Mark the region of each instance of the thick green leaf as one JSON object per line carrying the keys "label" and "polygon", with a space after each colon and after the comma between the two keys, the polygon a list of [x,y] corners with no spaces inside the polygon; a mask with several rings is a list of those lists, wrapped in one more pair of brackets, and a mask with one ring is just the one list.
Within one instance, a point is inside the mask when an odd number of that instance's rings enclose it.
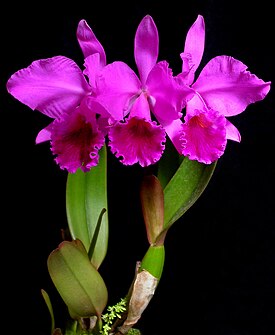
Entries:
{"label": "thick green leaf", "polygon": [[165,146],[165,150],[159,162],[158,163],[157,176],[164,190],[165,187],[168,183],[177,170],[183,159],[183,156],[179,154],[175,147],[169,139],[168,137]]}
{"label": "thick green leaf", "polygon": [[[97,268],[99,267],[106,255],[108,244],[108,222],[107,199],[107,158],[106,145],[100,151],[100,157],[99,164],[91,169],[90,171],[85,173],[80,169],[74,174],[68,174],[66,193],[66,206],[69,229],[73,239],[80,239],[88,252],[90,250],[90,246],[93,240],[94,251],[93,249],[91,262]],[[103,209],[107,211],[103,215],[99,228],[97,224]]]}
{"label": "thick green leaf", "polygon": [[108,294],[107,293],[107,289],[103,280],[96,268],[91,263],[84,246],[80,240],[76,240],[72,241],[65,241],[60,244],[58,248],[53,251],[49,256],[47,261],[49,273],[54,284],[60,295],[67,306],[70,313],[71,317],[75,319],[89,317],[95,315],[100,317],[107,303]]}
{"label": "thick green leaf", "polygon": [[177,170],[164,189],[164,228],[167,229],[177,220],[194,204],[205,189],[215,169],[216,163],[213,163],[209,165],[203,164],[185,157]]}

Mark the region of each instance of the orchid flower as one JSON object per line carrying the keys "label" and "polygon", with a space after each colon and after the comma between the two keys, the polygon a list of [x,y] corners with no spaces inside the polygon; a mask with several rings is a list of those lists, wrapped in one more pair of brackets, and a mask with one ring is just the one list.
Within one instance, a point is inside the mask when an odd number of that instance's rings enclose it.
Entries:
{"label": "orchid flower", "polygon": [[159,38],[157,28],[151,16],[147,15],[141,20],[136,32],[134,46],[134,54],[139,76],[124,62],[114,62],[104,67],[97,78],[97,90],[95,94],[101,105],[106,108],[117,122],[112,126],[108,134],[110,148],[117,158],[121,158],[121,162],[126,165],[131,165],[138,163],[143,167],[156,163],[161,157],[165,147],[166,136],[165,127],[158,121],[160,120],[168,124],[173,120],[182,118],[182,109],[185,105],[187,99],[191,98],[193,94],[193,90],[186,85],[180,85],[173,76],[171,69],[166,61],[157,62],[159,47]]}
{"label": "orchid flower", "polygon": [[[201,61],[203,55],[205,39],[205,29],[204,18],[200,14],[189,30],[185,42],[184,51],[181,55],[182,63],[182,72],[177,76],[177,80],[184,85],[188,85],[194,89],[195,95],[186,103],[186,114],[182,125],[180,120],[176,120],[173,125],[174,132],[171,131],[173,138],[173,142],[180,153],[194,160],[207,164],[211,163],[218,159],[224,152],[228,140],[241,142],[241,136],[238,130],[227,118],[242,113],[248,105],[264,99],[270,89],[271,82],[265,82],[247,70],[247,66],[240,61],[229,56],[224,55],[215,57],[210,60],[202,70],[194,83],[194,80],[196,71]],[[182,127],[183,133],[180,137],[180,127]]]}
{"label": "orchid flower", "polygon": [[[85,20],[80,20],[77,29],[77,38],[85,58],[85,68],[83,72],[73,60],[63,56],[58,56],[34,61],[31,65],[14,73],[7,82],[7,90],[18,100],[32,109],[42,113],[53,119],[51,123],[39,132],[36,138],[36,144],[50,140],[52,153],[56,156],[55,161],[59,164],[61,169],[66,169],[73,174],[79,167],[85,172],[98,163],[99,157],[98,151],[104,145],[108,127],[109,114],[104,107],[97,102],[93,95],[95,79],[99,72],[106,64],[106,56],[102,46]],[[93,71],[87,71],[92,65]],[[88,75],[89,83],[86,79],[85,75]]]}

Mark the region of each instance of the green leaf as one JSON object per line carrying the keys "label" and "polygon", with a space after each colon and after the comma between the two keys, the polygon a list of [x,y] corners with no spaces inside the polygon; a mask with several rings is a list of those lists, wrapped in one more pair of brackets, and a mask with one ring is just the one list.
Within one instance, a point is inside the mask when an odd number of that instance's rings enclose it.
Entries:
{"label": "green leaf", "polygon": [[55,321],[52,305],[48,294],[45,290],[41,289],[41,293],[46,304],[50,314],[51,320],[51,332],[52,334],[55,328]]}
{"label": "green leaf", "polygon": [[108,294],[107,289],[103,280],[96,268],[91,263],[84,246],[80,240],[76,240],[72,241],[63,241],[58,248],[51,252],[48,258],[47,263],[50,276],[56,288],[66,305],[72,318],[75,319],[90,317],[94,315],[100,317],[107,303]]}
{"label": "green leaf", "polygon": [[177,220],[194,204],[205,189],[213,173],[216,166],[216,162],[209,165],[200,163],[194,160],[189,160],[186,156],[177,170],[164,189],[164,228],[167,229]]}
{"label": "green leaf", "polygon": [[158,164],[157,176],[164,190],[165,187],[168,183],[177,170],[183,159],[183,156],[179,154],[174,145],[168,137],[165,146],[165,150]]}
{"label": "green leaf", "polygon": [[[73,239],[80,239],[83,243],[88,252],[93,241],[94,250],[92,250],[92,257],[91,261],[96,268],[100,266],[107,253],[108,241],[108,222],[107,199],[107,158],[106,145],[100,151],[100,159],[98,165],[94,167],[88,172],[84,173],[80,168],[75,174],[68,174],[66,192],[66,207],[69,229]],[[104,209],[107,211],[103,216],[99,228],[98,222]],[[96,236],[96,240],[95,242],[94,236]]]}

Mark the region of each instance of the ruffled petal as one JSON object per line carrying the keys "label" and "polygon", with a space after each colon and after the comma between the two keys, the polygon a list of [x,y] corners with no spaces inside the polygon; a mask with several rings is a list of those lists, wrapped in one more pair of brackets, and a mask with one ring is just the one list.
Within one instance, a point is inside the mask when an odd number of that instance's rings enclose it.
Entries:
{"label": "ruffled petal", "polygon": [[96,82],[97,86],[97,90],[95,93],[97,100],[107,109],[114,119],[119,120],[123,119],[128,112],[131,103],[133,102],[134,96],[141,92],[141,84],[139,79],[133,70],[126,64],[118,61],[113,63],[106,65],[102,70],[97,78]]}
{"label": "ruffled petal", "polygon": [[84,19],[79,22],[77,29],[77,38],[80,46],[84,55],[84,58],[97,53],[100,55],[100,63],[102,67],[106,65],[106,55],[103,47],[96,37],[92,30]]}
{"label": "ruffled petal", "polygon": [[89,171],[92,167],[98,165],[99,157],[98,151],[104,144],[104,136],[98,129],[96,118],[96,114],[86,109],[85,105],[81,105],[75,112],[69,115],[64,115],[62,119],[57,119],[53,122],[51,138],[52,152],[56,156],[55,160],[61,169],[65,169],[74,174],[78,168],[79,168],[85,172]]}
{"label": "ruffled petal", "polygon": [[143,167],[145,167],[155,163],[161,158],[165,147],[165,130],[155,122],[134,117],[132,118],[128,118],[125,123],[119,123],[110,129],[109,137],[110,141],[109,144],[112,153],[114,153],[116,157],[120,158],[120,161],[125,165],[131,165],[138,163]]}
{"label": "ruffled petal", "polygon": [[147,15],[142,19],[139,25],[136,32],[134,46],[134,52],[135,60],[138,70],[142,85],[144,85],[145,82],[149,73],[156,63],[157,61],[159,49],[159,40],[158,31],[156,26],[151,16]]}
{"label": "ruffled petal", "polygon": [[[192,114],[194,110],[198,110],[203,109],[207,107],[204,100],[201,98],[199,93],[197,91],[195,96],[189,101],[188,102],[186,108],[186,113],[188,114]],[[226,138],[229,140],[231,140],[239,142],[241,141],[241,136],[237,128],[230,122],[226,119]]]}
{"label": "ruffled petal", "polygon": [[194,89],[199,92],[209,107],[218,111],[225,116],[231,116],[236,115],[244,111],[248,105],[257,101],[264,99],[270,89],[271,82],[265,82],[245,69],[248,67],[241,62],[229,56],[217,56],[209,61],[200,74],[193,86]]}
{"label": "ruffled petal", "polygon": [[7,91],[11,94],[18,100],[32,109],[37,110],[46,115],[52,118],[60,117],[63,113],[67,113],[75,109],[79,104],[85,95],[90,92],[90,88],[82,72],[75,62],[68,58],[61,56],[45,59],[35,61],[29,66],[14,73],[7,82]]}
{"label": "ruffled petal", "polygon": [[183,131],[183,134],[181,138],[182,144],[182,154],[192,160],[196,160],[202,163],[209,164],[221,157],[224,152],[227,143],[226,136],[226,120],[224,116],[212,110],[205,111],[199,110],[195,110],[193,114],[187,114],[185,117],[185,122],[182,127]]}
{"label": "ruffled petal", "polygon": [[150,96],[154,99],[153,112],[156,117],[165,120],[171,120],[179,118],[182,116],[181,112],[187,101],[194,95],[194,90],[185,85],[181,85],[177,82],[173,76],[172,71],[166,61],[161,62],[157,63],[148,76],[146,83]]}
{"label": "ruffled petal", "polygon": [[[200,64],[203,55],[205,43],[205,24],[203,16],[199,15],[196,20],[190,28],[188,32],[186,37],[184,51],[181,55],[182,61],[183,61],[182,70],[183,73],[186,73],[187,69],[186,66],[188,65],[190,71],[188,77],[187,83],[190,85],[193,83],[196,70]],[[191,55],[191,60],[190,58]]]}

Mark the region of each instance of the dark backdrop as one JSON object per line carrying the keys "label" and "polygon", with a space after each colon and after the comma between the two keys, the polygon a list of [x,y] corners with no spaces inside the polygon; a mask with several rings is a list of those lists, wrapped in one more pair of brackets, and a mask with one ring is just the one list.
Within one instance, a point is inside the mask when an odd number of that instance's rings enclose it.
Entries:
{"label": "dark backdrop", "polygon": [[[34,112],[11,97],[5,90],[6,80],[16,71],[27,66],[34,60],[60,55],[70,57],[82,67],[83,57],[75,37],[78,20],[85,18],[106,50],[108,63],[120,59],[135,68],[133,53],[134,34],[141,19],[148,13],[152,16],[160,32],[160,59],[167,59],[176,74],[182,69],[179,55],[183,50],[186,32],[199,14],[204,16],[206,24],[206,47],[203,60],[203,65],[215,56],[225,54],[241,60],[249,70],[265,81],[274,80],[274,38],[271,2],[264,0],[257,2],[213,0],[195,1],[144,1],[112,2],[85,0],[63,4],[56,2],[15,3],[9,2],[1,6],[1,93],[0,102],[1,124],[1,227],[2,325],[8,334],[50,335],[49,316],[39,291],[42,287],[56,299],[57,325],[61,325],[64,308],[50,280],[46,265],[47,256],[61,242],[60,229],[66,228],[65,197],[66,173],[55,164],[47,143],[34,145],[37,132],[49,123],[49,119],[38,112]],[[206,190],[193,207],[171,228],[166,241],[166,259],[163,276],[155,294],[138,325],[145,335],[179,334],[198,335],[272,335],[275,330],[275,268],[274,167],[275,123],[274,94],[272,88],[265,100],[249,106],[246,111],[231,119],[241,132],[242,140],[240,144],[229,141],[224,155],[219,161],[214,176]],[[138,203],[139,167],[125,167],[111,158],[110,187],[110,243],[108,255],[102,266],[102,274],[109,288],[110,303],[115,303],[126,293],[133,275],[135,262],[141,258],[147,249],[146,237]]]}

